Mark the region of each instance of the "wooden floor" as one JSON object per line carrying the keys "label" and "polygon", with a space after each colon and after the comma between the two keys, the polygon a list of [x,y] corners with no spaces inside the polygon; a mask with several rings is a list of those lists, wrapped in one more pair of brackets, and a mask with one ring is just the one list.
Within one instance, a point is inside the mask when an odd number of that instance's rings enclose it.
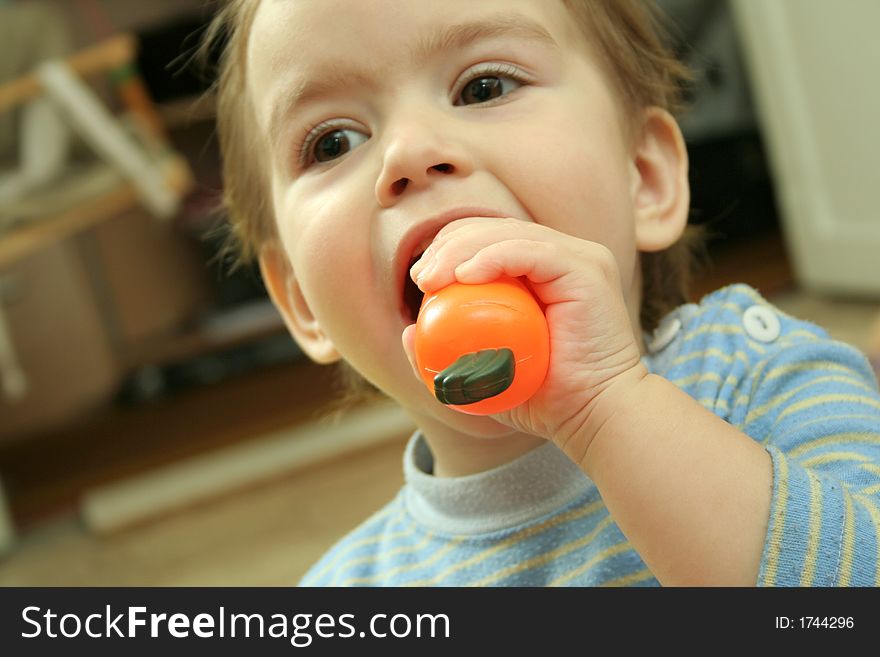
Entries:
{"label": "wooden floor", "polygon": [[[21,534],[12,551],[0,559],[0,585],[292,585],[331,544],[390,499],[402,484],[401,459],[406,435],[390,436],[388,441],[292,472],[185,510],[178,510],[151,522],[102,536],[88,531],[76,513],[78,496],[89,487],[233,444],[244,444],[265,432],[313,419],[333,395],[332,375],[326,369],[303,363],[241,378],[149,407],[106,413],[48,439],[38,448],[26,445],[0,453],[0,465],[9,473],[11,506]],[[869,346],[880,304],[855,300],[827,299],[801,293],[795,286],[780,238],[771,236],[742,250],[720,255],[699,280],[695,296],[736,280],[752,284],[787,312],[825,325],[833,335],[864,349]]]}
{"label": "wooden floor", "polygon": [[0,586],[222,586],[282,586],[295,584],[311,564],[343,534],[391,499],[402,485],[401,459],[406,436],[401,436],[373,449],[355,452],[335,460],[171,516],[151,523],[104,537],[87,532],[73,517],[30,530],[0,565]]}
{"label": "wooden floor", "polygon": [[328,412],[338,392],[333,370],[304,360],[271,367],[141,405],[113,406],[97,410],[80,421],[47,433],[16,442],[0,442],[0,468],[15,524],[25,530],[75,511],[80,494],[87,489],[205,452],[250,440],[271,431],[305,422]]}

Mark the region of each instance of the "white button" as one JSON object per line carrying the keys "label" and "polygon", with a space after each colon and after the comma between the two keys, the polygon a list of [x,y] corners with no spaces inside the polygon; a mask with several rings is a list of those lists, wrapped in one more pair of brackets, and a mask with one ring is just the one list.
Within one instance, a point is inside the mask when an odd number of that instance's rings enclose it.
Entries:
{"label": "white button", "polygon": [[682,327],[682,323],[676,316],[669,320],[664,320],[657,328],[654,333],[648,346],[650,352],[655,353],[667,347],[675,338]]}
{"label": "white button", "polygon": [[743,318],[743,322],[746,332],[754,339],[763,342],[771,342],[777,339],[781,332],[781,325],[777,314],[769,308],[761,305],[753,305],[744,312]]}

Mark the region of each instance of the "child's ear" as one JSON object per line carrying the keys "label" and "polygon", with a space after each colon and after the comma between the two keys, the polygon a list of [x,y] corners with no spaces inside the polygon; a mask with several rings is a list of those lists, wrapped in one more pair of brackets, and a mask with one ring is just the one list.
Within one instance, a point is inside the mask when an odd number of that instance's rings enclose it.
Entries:
{"label": "child's ear", "polygon": [[662,108],[653,107],[645,110],[641,136],[634,149],[633,198],[636,217],[635,233],[637,250],[644,252],[654,252],[666,249],[678,240],[685,228],[689,211],[690,195],[688,176],[688,156],[681,131],[675,119]]}
{"label": "child's ear", "polygon": [[312,313],[282,247],[274,241],[263,246],[260,251],[259,262],[261,273],[271,300],[282,316],[291,334],[309,358],[318,363],[327,364],[337,361],[341,358],[333,343],[323,331],[319,323]]}

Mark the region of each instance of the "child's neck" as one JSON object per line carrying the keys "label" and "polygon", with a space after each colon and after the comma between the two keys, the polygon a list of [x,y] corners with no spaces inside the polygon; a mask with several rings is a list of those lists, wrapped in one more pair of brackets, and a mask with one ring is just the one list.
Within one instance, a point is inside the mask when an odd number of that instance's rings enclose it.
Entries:
{"label": "child's neck", "polygon": [[433,475],[439,477],[459,477],[487,471],[496,468],[548,443],[543,439],[532,435],[515,432],[496,437],[477,437],[457,432],[445,426],[433,426],[421,424],[422,432],[434,458]]}

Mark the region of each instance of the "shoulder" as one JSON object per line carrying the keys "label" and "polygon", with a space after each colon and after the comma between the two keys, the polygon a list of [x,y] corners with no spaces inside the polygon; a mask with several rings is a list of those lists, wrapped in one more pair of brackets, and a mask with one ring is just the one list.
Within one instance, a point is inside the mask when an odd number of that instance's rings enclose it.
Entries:
{"label": "shoulder", "polygon": [[683,347],[695,349],[723,348],[727,350],[743,350],[753,362],[765,359],[775,353],[797,344],[807,343],[830,342],[830,338],[824,329],[810,322],[793,317],[783,312],[768,301],[755,288],[742,284],[735,284],[720,289],[707,295],[697,303],[680,309],[682,315]]}
{"label": "shoulder", "polygon": [[746,285],[739,284],[729,286],[707,296],[700,302],[704,318],[722,318],[729,325],[728,334],[756,355],[755,362],[759,364],[778,363],[789,361],[835,362],[858,371],[869,379],[874,379],[866,355],[853,346],[832,338],[825,329],[809,321],[794,317],[780,310],[765,299],[754,289]]}
{"label": "shoulder", "polygon": [[646,344],[656,372],[664,375],[681,376],[707,367],[716,371],[720,366],[738,361],[744,366],[750,366],[763,359],[773,352],[793,343],[801,341],[810,342],[829,339],[826,332],[816,325],[791,317],[772,305],[755,290],[747,285],[738,284],[728,286],[707,295],[698,302],[683,305],[665,317],[652,336],[646,336]]}
{"label": "shoulder", "polygon": [[811,322],[791,316],[777,308],[748,285],[738,284],[723,288],[704,297],[688,314],[689,318],[684,329],[683,349],[693,351],[721,349],[728,353],[739,353],[753,369],[751,373],[757,378],[767,373],[766,367],[797,363],[805,370],[808,363],[833,363],[857,371],[860,376],[870,381],[875,379],[866,355],[853,346],[831,338],[825,329]]}
{"label": "shoulder", "polygon": [[788,315],[765,299],[759,292],[747,285],[738,284],[725,287],[707,295],[698,302],[682,306],[664,319],[655,335],[647,342],[650,353],[648,360],[654,371],[679,385],[707,407],[731,422],[742,422],[749,407],[760,397],[775,396],[781,383],[788,387],[795,381],[785,373],[795,373],[800,380],[795,383],[800,386],[806,378],[814,379],[830,370],[846,369],[869,384],[872,376],[866,357],[853,347],[831,339],[825,330],[815,324]]}
{"label": "shoulder", "polygon": [[399,493],[395,498],[333,545],[307,572],[300,581],[299,586],[331,586],[335,584],[339,572],[356,562],[367,563],[383,549],[383,545],[405,521],[406,513],[402,493]]}

